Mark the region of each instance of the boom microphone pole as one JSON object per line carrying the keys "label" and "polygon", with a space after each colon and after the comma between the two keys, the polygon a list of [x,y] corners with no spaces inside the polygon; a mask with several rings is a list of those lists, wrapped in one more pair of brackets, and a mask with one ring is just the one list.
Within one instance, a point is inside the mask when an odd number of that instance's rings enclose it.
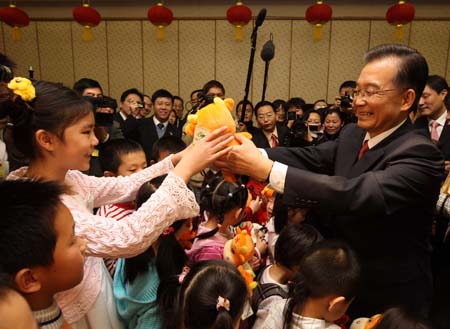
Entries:
{"label": "boom microphone pole", "polygon": [[265,99],[265,94],[267,86],[267,82],[269,65],[270,59],[271,61],[274,57],[275,53],[275,46],[273,42],[273,36],[271,33],[270,37],[270,41],[269,39],[264,45],[261,52],[261,57],[265,63],[265,67],[264,78],[262,96],[262,101],[266,100]]}
{"label": "boom microphone pole", "polygon": [[251,77],[253,68],[254,58],[256,49],[257,31],[264,21],[267,12],[268,11],[264,8],[260,10],[256,19],[251,38],[251,50],[248,69],[246,84],[245,89],[244,102],[244,106],[240,118],[240,122],[244,122],[245,112],[245,105],[248,99],[249,90]]}

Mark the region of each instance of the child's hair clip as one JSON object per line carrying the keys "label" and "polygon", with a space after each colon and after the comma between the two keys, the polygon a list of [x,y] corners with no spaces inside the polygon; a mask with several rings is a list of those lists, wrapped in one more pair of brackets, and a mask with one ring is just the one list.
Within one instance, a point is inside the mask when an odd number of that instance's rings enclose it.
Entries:
{"label": "child's hair clip", "polygon": [[216,309],[218,311],[221,309],[219,308],[223,308],[227,311],[230,311],[230,301],[227,299],[220,296],[219,296],[217,300]]}

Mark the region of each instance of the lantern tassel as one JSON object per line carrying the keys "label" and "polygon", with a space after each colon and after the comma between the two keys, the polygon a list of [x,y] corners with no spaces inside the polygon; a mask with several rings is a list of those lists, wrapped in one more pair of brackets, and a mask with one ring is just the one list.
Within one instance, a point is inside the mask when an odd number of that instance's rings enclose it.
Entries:
{"label": "lantern tassel", "polygon": [[90,26],[84,26],[83,29],[83,41],[88,42],[92,41],[93,39],[93,35],[92,30]]}
{"label": "lantern tassel", "polygon": [[241,25],[236,25],[235,28],[235,40],[239,41],[243,41],[243,26]]}
{"label": "lantern tassel", "polygon": [[20,28],[16,26],[14,26],[12,30],[12,37],[13,41],[20,41],[22,37],[22,32]]}
{"label": "lantern tassel", "polygon": [[165,27],[161,25],[159,25],[158,27],[157,25],[156,33],[156,37],[158,41],[163,41],[165,38]]}
{"label": "lantern tassel", "polygon": [[404,26],[403,24],[399,24],[397,25],[396,26],[395,35],[395,39],[398,41],[403,41],[404,35]]}
{"label": "lantern tassel", "polygon": [[314,36],[314,41],[320,41],[322,39],[323,35],[323,28],[322,24],[315,24],[314,27],[313,38]]}

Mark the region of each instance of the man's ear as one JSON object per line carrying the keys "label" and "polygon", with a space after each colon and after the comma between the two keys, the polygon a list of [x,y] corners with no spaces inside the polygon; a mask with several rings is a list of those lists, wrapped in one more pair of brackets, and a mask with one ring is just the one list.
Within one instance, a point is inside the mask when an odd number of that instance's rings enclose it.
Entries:
{"label": "man's ear", "polygon": [[56,143],[59,142],[59,138],[54,134],[45,130],[41,129],[40,128],[37,132],[36,130],[35,136],[36,142],[39,148],[50,152],[54,150],[55,148]]}
{"label": "man's ear", "polygon": [[414,90],[410,88],[411,89],[408,89],[403,93],[402,98],[401,111],[409,111],[409,110],[414,102],[416,94]]}
{"label": "man's ear", "polygon": [[39,274],[34,270],[29,268],[25,268],[16,273],[14,280],[17,287],[20,292],[24,294],[29,294],[38,292],[41,288],[41,283],[39,279]]}
{"label": "man's ear", "polygon": [[348,307],[348,302],[347,302],[345,297],[343,296],[338,296],[329,300],[328,306],[328,310],[331,314],[331,312],[335,314],[340,313],[344,313],[345,309]]}

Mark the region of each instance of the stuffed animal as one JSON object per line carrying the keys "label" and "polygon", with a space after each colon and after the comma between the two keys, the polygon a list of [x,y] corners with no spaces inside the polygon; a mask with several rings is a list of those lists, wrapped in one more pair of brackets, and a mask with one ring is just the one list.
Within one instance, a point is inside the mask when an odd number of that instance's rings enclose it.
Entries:
{"label": "stuffed animal", "polygon": [[254,245],[253,240],[251,236],[247,230],[242,230],[238,227],[236,236],[232,239],[227,241],[224,248],[224,260],[225,260],[235,265],[245,280],[247,285],[250,289],[254,289],[257,284],[254,280],[255,275],[251,267],[247,262],[253,257],[254,249]]}
{"label": "stuffed animal", "polygon": [[381,318],[381,314],[377,314],[369,318],[358,318],[353,321],[349,329],[375,329],[377,324],[380,322]]}
{"label": "stuffed animal", "polygon": [[[226,126],[227,128],[226,132],[235,135],[236,133],[236,124],[231,114],[234,106],[234,101],[229,98],[222,100],[221,98],[215,97],[214,102],[198,110],[196,114],[189,115],[187,119],[187,124],[185,128],[185,133],[190,136],[193,136],[193,143],[201,139],[214,130],[221,127]],[[232,173],[223,172],[224,179],[231,182],[237,181]],[[229,145],[230,146],[240,144],[238,140],[234,139]],[[248,138],[252,138],[250,134],[242,132],[243,133],[238,133]]]}

